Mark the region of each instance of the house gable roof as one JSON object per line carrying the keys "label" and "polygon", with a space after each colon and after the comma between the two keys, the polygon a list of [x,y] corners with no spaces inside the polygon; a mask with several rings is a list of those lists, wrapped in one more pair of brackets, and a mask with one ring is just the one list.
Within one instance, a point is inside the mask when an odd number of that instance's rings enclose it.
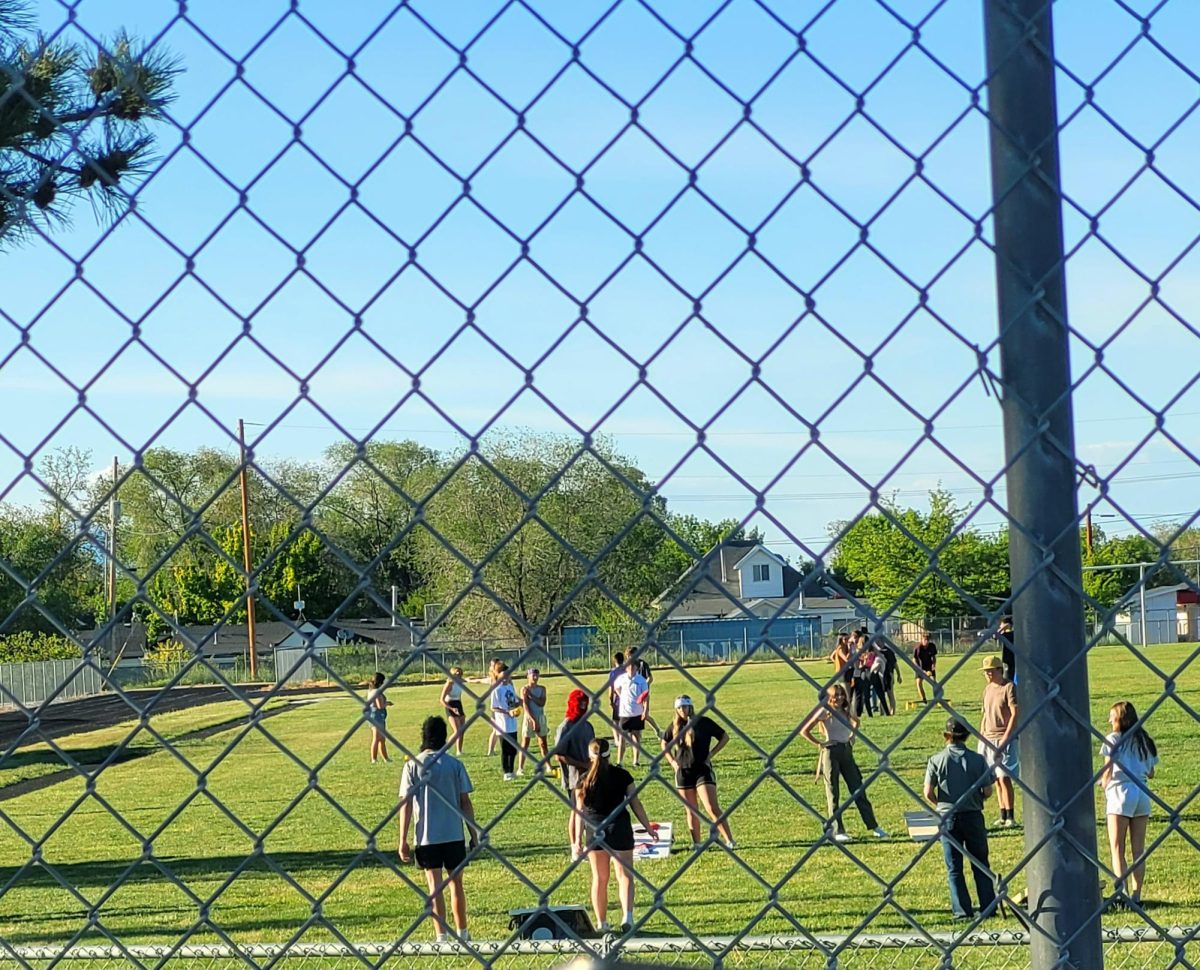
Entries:
{"label": "house gable roof", "polygon": [[[653,602],[675,618],[725,615],[742,612],[745,607],[741,599],[741,590],[738,574],[740,564],[759,551],[779,565],[782,570],[784,599],[792,598],[801,584],[801,574],[757,540],[728,540],[709,552],[706,560],[695,563]],[[672,603],[672,596],[678,597],[678,602]]]}

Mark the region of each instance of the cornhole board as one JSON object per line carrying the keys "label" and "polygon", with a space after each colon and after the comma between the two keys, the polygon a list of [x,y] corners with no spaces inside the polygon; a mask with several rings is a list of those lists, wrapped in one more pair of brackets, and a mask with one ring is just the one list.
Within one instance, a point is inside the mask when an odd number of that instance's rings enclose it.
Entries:
{"label": "cornhole board", "polygon": [[659,823],[657,839],[651,836],[649,832],[638,823],[634,824],[633,828],[635,839],[634,860],[660,860],[670,856],[673,834],[673,823],[669,822]]}
{"label": "cornhole board", "polygon": [[931,841],[939,837],[938,827],[941,820],[935,813],[927,811],[912,811],[905,813],[905,821],[910,837],[915,841],[922,842]]}

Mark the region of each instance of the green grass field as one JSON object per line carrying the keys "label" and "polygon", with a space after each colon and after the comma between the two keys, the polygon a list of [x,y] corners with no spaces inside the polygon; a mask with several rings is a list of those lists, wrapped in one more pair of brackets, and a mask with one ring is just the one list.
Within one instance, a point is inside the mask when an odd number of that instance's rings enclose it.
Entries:
{"label": "green grass field", "polygon": [[[431,927],[417,925],[425,901],[407,881],[421,878],[412,866],[391,870],[397,839],[391,820],[401,763],[368,765],[366,727],[354,727],[361,707],[339,695],[324,695],[263,720],[261,731],[241,725],[190,740],[189,731],[226,722],[238,709],[230,702],[167,715],[152,722],[177,742],[191,769],[163,750],[114,764],[97,776],[93,795],[77,777],[0,802],[0,938],[14,946],[106,941],[88,926],[89,912],[122,943],[174,943],[205,918],[238,944],[289,940],[317,912],[345,938],[356,942],[429,938]],[[882,775],[869,790],[881,822],[894,836],[883,842],[859,837],[845,849],[821,843],[821,820],[786,789],[785,783],[818,812],[824,809],[823,788],[813,777],[816,750],[797,739],[773,759],[775,778],[745,741],[737,737],[719,758],[720,798],[733,809],[737,859],[715,846],[693,857],[679,800],[657,780],[642,795],[652,818],[676,822],[676,852],[669,861],[641,864],[639,872],[660,889],[661,905],[642,929],[647,935],[679,935],[678,921],[697,934],[768,933],[794,933],[793,919],[814,933],[913,931],[909,916],[930,930],[951,928],[940,846],[920,846],[903,836],[903,813],[917,804],[896,780]],[[483,756],[487,730],[480,724],[469,733],[466,758],[479,818],[491,820],[491,845],[509,864],[492,857],[471,864],[466,875],[473,935],[478,939],[507,937],[509,909],[537,905],[544,890],[555,904],[586,902],[586,865],[566,875],[565,808],[543,782],[508,783],[501,781],[499,759]],[[716,698],[722,717],[768,752],[778,747],[812,705],[813,690],[783,663],[695,669],[692,676],[705,685],[721,683]],[[1155,811],[1150,834],[1160,841],[1150,859],[1146,894],[1159,924],[1193,924],[1200,918],[1200,853]],[[1180,823],[1200,836],[1197,810],[1189,800],[1200,777],[1200,727],[1176,701],[1168,698],[1149,722],[1163,758],[1153,789],[1169,803],[1184,806]],[[1109,703],[1127,697],[1144,710],[1161,695],[1162,684],[1139,660],[1119,648],[1102,648],[1092,658],[1093,723],[1102,728]],[[918,791],[926,757],[940,746],[944,713],[933,711],[917,724],[915,711],[865,723],[866,735],[881,748],[910,732],[888,761],[898,777]],[[413,745],[421,718],[437,711],[438,687],[393,689],[389,732]],[[947,697],[970,718],[977,717],[982,678],[974,660],[946,683]],[[0,789],[55,767],[44,751],[30,748],[0,766]],[[1025,851],[1020,829],[991,834],[992,866],[1009,873]],[[60,739],[73,752],[107,751],[136,725]],[[685,686],[683,674],[657,672],[654,710],[665,719],[670,697]],[[1193,707],[1200,706],[1200,664],[1176,676],[1175,695]],[[1160,647],[1151,658],[1170,673],[1189,654],[1185,647]],[[552,723],[557,723],[569,684],[562,678],[548,678]],[[337,939],[319,920],[301,936],[307,943]],[[638,918],[650,911],[655,893],[640,887]],[[212,929],[201,926],[193,942],[219,942]],[[858,761],[868,771],[877,763],[860,743]],[[246,861],[259,839],[269,860]],[[847,822],[851,834],[865,836],[852,809]],[[823,679],[831,668],[817,662],[804,668]],[[907,678],[898,696],[914,696]],[[988,928],[1019,928],[999,920]]]}

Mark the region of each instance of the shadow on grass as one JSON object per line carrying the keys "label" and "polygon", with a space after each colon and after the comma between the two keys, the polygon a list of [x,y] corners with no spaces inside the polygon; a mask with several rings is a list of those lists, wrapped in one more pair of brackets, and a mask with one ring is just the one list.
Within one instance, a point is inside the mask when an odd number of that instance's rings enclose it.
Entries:
{"label": "shadow on grass", "polygon": [[[83,776],[79,771],[69,765],[52,749],[13,753],[0,763],[0,781],[4,778],[3,772],[10,770],[20,774],[20,769],[40,765],[54,765],[55,770],[29,777],[20,777],[0,786],[0,801],[4,801]],[[109,763],[109,767],[128,763],[165,750],[157,744],[122,745],[110,744],[87,748],[65,749],[79,767],[85,769],[100,766],[116,751],[117,756]],[[246,717],[234,717],[200,728],[173,736],[167,739],[174,745],[208,738],[246,724]],[[258,717],[260,721],[295,709],[303,701],[290,701],[280,706],[263,710]]]}

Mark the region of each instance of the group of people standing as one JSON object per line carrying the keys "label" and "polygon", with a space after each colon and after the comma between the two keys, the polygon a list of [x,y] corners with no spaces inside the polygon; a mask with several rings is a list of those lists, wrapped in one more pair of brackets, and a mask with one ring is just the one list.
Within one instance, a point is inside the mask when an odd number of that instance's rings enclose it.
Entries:
{"label": "group of people standing", "polygon": [[[615,868],[622,933],[634,928],[634,816],[653,838],[657,829],[639,800],[634,776],[621,763],[626,745],[633,749],[632,767],[639,767],[643,733],[651,725],[685,811],[694,850],[704,848],[702,810],[712,822],[711,830],[730,849],[735,847],[732,831],[719,803],[713,760],[730,741],[727,732],[712,719],[698,712],[690,696],[675,697],[671,721],[663,731],[650,716],[651,669],[639,656],[617,657],[606,687],[615,739],[597,736],[590,693],[571,689],[551,746],[548,742],[547,692],[536,669],[530,670],[518,695],[505,664],[496,660],[486,678],[492,727],[489,748],[501,745],[505,780],[522,772],[532,737],[539,739],[538,771],[552,768],[561,774],[571,861],[589,860],[591,901],[598,930],[609,932],[608,891]],[[975,751],[967,748],[972,731],[961,719],[950,717],[944,728],[945,747],[927,761],[922,792],[941,817],[939,825],[954,918],[969,921],[996,911],[995,876],[990,867],[984,805],[995,791],[1000,813],[996,828],[1015,827],[1014,779],[1019,776],[1017,695],[1003,656],[987,656],[981,667],[985,679]],[[425,869],[438,940],[449,939],[449,923],[442,894],[448,886],[457,939],[468,939],[462,875],[468,852],[483,838],[471,804],[472,784],[463,763],[448,752],[450,742],[461,755],[465,720],[462,670],[453,667],[440,699],[454,734],[441,717],[428,717],[422,726],[421,753],[405,764],[400,787],[400,857]],[[842,814],[843,780],[867,830],[877,839],[889,836],[876,816],[853,751],[863,712],[870,713],[872,691],[883,714],[895,713],[894,682],[862,658],[887,656],[891,649],[874,649],[857,635],[841,640],[832,657],[840,674],[801,726],[799,735],[819,748],[817,775],[825,782],[828,839],[849,842]],[[1147,786],[1159,758],[1155,743],[1143,728],[1132,703],[1123,700],[1111,708],[1099,784],[1104,791],[1113,871],[1127,900],[1141,902],[1146,832],[1151,800]],[[377,673],[368,696],[368,718],[372,727],[372,760],[387,755],[380,739],[388,705]],[[936,648],[926,636],[913,653],[919,684],[936,679]],[[972,870],[977,906],[972,900],[965,877],[968,862]],[[854,686],[862,679],[845,671],[870,670],[865,687]],[[524,724],[522,745],[517,743],[517,719]],[[409,830],[416,821],[416,845],[409,843]]]}
{"label": "group of people standing", "polygon": [[842,679],[847,698],[857,717],[878,715],[889,716],[896,714],[895,685],[903,680],[897,657],[892,645],[885,640],[872,641],[866,629],[839,636],[834,650],[829,657]]}
{"label": "group of people standing", "polygon": [[[490,720],[489,755],[500,745],[504,780],[522,775],[531,738],[539,739],[538,771],[555,770],[561,775],[567,809],[567,832],[572,862],[587,858],[591,874],[591,900],[598,930],[609,933],[608,890],[615,869],[623,933],[634,926],[633,857],[636,843],[631,814],[653,838],[659,827],[646,816],[632,774],[621,765],[625,746],[632,748],[634,768],[641,764],[643,733],[650,724],[685,809],[694,850],[705,847],[701,809],[711,818],[716,834],[729,849],[735,848],[732,832],[717,799],[717,778],[711,761],[728,744],[728,733],[710,718],[697,712],[690,696],[675,697],[672,720],[664,732],[649,714],[649,687],[654,675],[642,657],[619,655],[607,683],[615,740],[598,736],[590,716],[591,696],[580,688],[569,691],[564,718],[548,746],[547,693],[537,669],[531,669],[518,696],[506,664],[496,659],[485,678],[465,678],[460,667],[452,668],[440,698],[446,717],[428,717],[422,726],[421,753],[405,764],[400,787],[400,857],[405,861],[412,859],[426,872],[438,941],[450,940],[450,917],[458,939],[468,939],[462,876],[468,845],[473,849],[484,834],[476,824],[470,797],[473,787],[463,763],[449,752],[450,743],[460,755],[466,720],[462,699],[465,682],[486,682]],[[375,675],[368,698],[369,712],[388,703],[382,694],[382,675]],[[443,894],[450,889],[451,907],[448,919]],[[517,720],[524,724],[522,744],[517,743]],[[416,846],[408,839],[415,819]]]}

